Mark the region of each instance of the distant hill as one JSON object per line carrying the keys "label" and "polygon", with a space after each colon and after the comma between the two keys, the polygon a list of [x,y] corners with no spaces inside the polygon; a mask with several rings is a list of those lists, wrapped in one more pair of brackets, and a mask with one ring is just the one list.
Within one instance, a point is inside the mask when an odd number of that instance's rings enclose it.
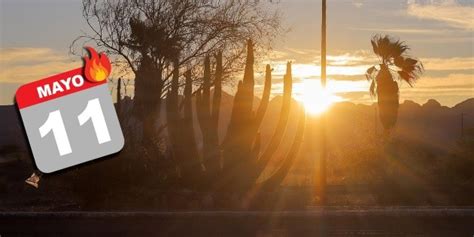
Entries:
{"label": "distant hill", "polygon": [[13,105],[6,106],[0,106],[0,164],[11,160],[15,159],[14,156],[8,155],[17,152],[26,152],[28,148],[27,147],[27,142],[24,136],[21,120],[17,111],[16,107]]}
{"label": "distant hill", "polygon": [[[430,100],[423,105],[407,100],[401,103],[396,131],[394,135],[396,139],[400,139],[424,146],[430,147],[434,150],[448,151],[461,136],[461,114],[465,112],[464,121],[465,129],[474,128],[474,97],[451,107],[442,106],[435,100]],[[334,154],[356,148],[362,147],[379,139],[383,129],[376,115],[376,105],[365,105],[342,102],[332,106],[328,114],[327,132],[330,150]],[[0,159],[5,159],[6,152],[12,148],[26,151],[27,147],[18,113],[13,105],[0,106]],[[261,134],[264,147],[271,136],[278,120],[282,100],[282,96],[276,96],[270,102],[261,127]],[[234,97],[224,92],[222,98],[219,128],[220,139],[222,140],[226,132]],[[293,101],[291,114],[285,138],[277,155],[284,155],[293,137],[296,126],[298,103]],[[128,98],[124,101],[122,111],[131,111],[133,101]],[[306,149],[310,146],[318,146],[318,141],[308,141],[308,135],[302,149]],[[307,122],[318,126],[318,118],[309,116]],[[198,138],[200,137],[198,124],[196,121],[195,128]],[[257,98],[254,106],[258,106],[259,102]],[[317,134],[318,130],[313,127],[313,132]]]}
{"label": "distant hill", "polygon": [[5,147],[15,147],[19,149],[26,149],[26,144],[23,138],[23,130],[21,120],[17,111],[17,108],[13,105],[5,105],[0,107],[0,150]]}

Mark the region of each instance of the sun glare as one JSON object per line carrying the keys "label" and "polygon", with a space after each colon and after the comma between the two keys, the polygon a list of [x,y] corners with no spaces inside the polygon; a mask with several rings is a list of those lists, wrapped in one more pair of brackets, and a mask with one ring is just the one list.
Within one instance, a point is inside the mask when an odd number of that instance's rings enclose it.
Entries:
{"label": "sun glare", "polygon": [[337,96],[332,93],[327,89],[322,88],[319,80],[307,79],[300,83],[296,86],[295,91],[296,99],[304,105],[307,112],[313,115],[318,115],[324,112],[330,108],[333,103],[344,100],[341,97]]}

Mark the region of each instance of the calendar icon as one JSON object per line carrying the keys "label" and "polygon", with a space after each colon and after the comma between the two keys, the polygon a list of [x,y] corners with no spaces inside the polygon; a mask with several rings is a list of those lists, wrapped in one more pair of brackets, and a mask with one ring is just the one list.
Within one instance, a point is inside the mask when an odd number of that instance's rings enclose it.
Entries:
{"label": "calendar icon", "polygon": [[85,66],[23,85],[16,91],[16,99],[36,165],[41,172],[50,173],[121,151],[124,144],[124,138],[107,84],[107,78],[111,70],[111,65],[105,54],[98,55],[94,49],[88,48],[91,58],[85,58]]}

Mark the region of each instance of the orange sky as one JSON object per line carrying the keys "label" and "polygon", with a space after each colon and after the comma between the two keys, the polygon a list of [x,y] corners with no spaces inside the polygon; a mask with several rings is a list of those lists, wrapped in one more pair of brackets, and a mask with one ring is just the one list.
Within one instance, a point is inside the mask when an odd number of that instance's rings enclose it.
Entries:
{"label": "orange sky", "polygon": [[[341,0],[328,2],[328,92],[331,101],[352,101],[356,103],[370,103],[374,100],[369,96],[367,83],[363,74],[367,68],[378,62],[372,52],[369,39],[376,33],[389,34],[404,40],[412,49],[411,54],[423,62],[426,72],[413,89],[401,83],[401,100],[408,99],[422,104],[430,98],[435,98],[443,104],[450,106],[474,96],[474,20],[474,5],[473,1],[453,0],[442,1],[368,0]],[[40,3],[33,0],[2,0],[0,4],[1,17],[0,28],[0,104],[11,104],[15,90],[19,85],[70,69],[81,66],[81,60],[77,57],[68,55],[68,48],[73,39],[87,29],[81,14],[81,1],[73,1],[45,0]],[[274,69],[274,79],[273,94],[278,95],[281,91],[281,78],[284,73],[286,61],[293,60],[293,72],[295,84],[295,98],[318,98],[309,92],[311,87],[318,91],[319,72],[320,16],[320,0],[282,0],[277,4],[266,3],[269,10],[279,10],[283,15],[284,26],[290,31],[276,40],[273,52],[259,61],[257,72],[257,81],[261,83],[263,78],[263,65],[268,62]],[[132,86],[128,91],[133,92]],[[231,87],[226,90],[232,92]]]}

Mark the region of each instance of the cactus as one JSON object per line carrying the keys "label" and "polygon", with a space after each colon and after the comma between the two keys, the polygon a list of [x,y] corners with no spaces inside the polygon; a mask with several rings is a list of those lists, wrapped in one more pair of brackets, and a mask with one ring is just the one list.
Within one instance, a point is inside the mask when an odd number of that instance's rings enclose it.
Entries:
{"label": "cactus", "polygon": [[[178,168],[184,163],[183,157],[181,153],[183,151],[178,147],[182,145],[181,132],[181,128],[180,124],[182,119],[178,110],[178,105],[179,75],[179,68],[175,66],[172,77],[171,85],[167,93],[166,98],[166,113],[167,127],[170,141],[172,148],[173,153],[173,157],[176,161]],[[177,65],[177,58],[174,63]]]}
{"label": "cactus", "polygon": [[196,104],[199,123],[203,140],[203,164],[206,170],[206,173],[209,178],[215,177],[219,171],[220,167],[220,157],[218,133],[218,121],[219,117],[222,88],[221,84],[222,82],[222,54],[220,51],[216,57],[216,71],[214,81],[214,90],[211,109],[211,105],[210,95],[211,79],[210,57],[205,57],[204,69],[203,84],[202,88],[196,94]]}
{"label": "cactus", "polygon": [[184,97],[183,101],[184,105],[183,111],[183,116],[179,110],[179,66],[178,59],[176,59],[174,63],[174,69],[170,88],[167,94],[166,100],[166,104],[168,131],[176,166],[178,169],[178,176],[182,179],[184,186],[192,186],[195,182],[196,177],[200,171],[200,162],[196,145],[193,124],[192,101],[192,85],[191,72],[187,71],[185,74],[185,80]]}
{"label": "cactus", "polygon": [[287,154],[279,168],[268,178],[263,182],[256,186],[260,186],[264,190],[272,190],[284,180],[295,160],[298,153],[300,147],[302,143],[305,129],[306,118],[305,115],[305,110],[303,106],[300,107],[299,117],[296,134],[290,149]]}
{"label": "cactus", "polygon": [[155,66],[149,56],[144,55],[136,72],[134,98],[134,112],[143,124],[143,142],[145,147],[150,148],[154,147],[153,143],[156,141],[156,128],[155,121],[159,118],[161,105],[161,97],[156,95],[156,91],[161,91],[163,87],[162,75],[162,71]]}
{"label": "cactus", "polygon": [[[238,120],[231,120],[229,130],[235,133],[228,133],[227,135],[246,139],[243,141],[229,139],[225,141],[224,162],[226,174],[244,174],[237,179],[233,179],[231,186],[234,189],[244,192],[253,186],[260,175],[277,149],[282,139],[288,120],[291,101],[292,82],[291,69],[291,63],[287,63],[287,72],[284,78],[284,88],[283,101],[279,120],[274,133],[268,145],[259,157],[261,143],[258,129],[262,120],[261,117],[253,116],[248,123],[243,122],[239,124]],[[264,114],[268,103],[268,98],[263,99],[257,111],[257,115]],[[271,89],[271,77],[267,75],[266,78],[267,82],[265,83],[267,86],[264,90],[264,94]],[[234,102],[238,104],[241,97],[236,96]],[[267,66],[267,73],[270,71]],[[248,112],[253,115],[253,111]],[[233,125],[235,130],[231,130]],[[239,119],[237,114],[235,118]],[[237,126],[232,124],[233,121]],[[235,113],[239,113],[236,109]],[[248,83],[253,85],[253,82]],[[246,65],[253,67],[253,65]]]}
{"label": "cactus", "polygon": [[[257,131],[254,119],[253,105],[254,93],[254,82],[253,67],[254,59],[252,42],[249,40],[247,44],[247,56],[243,80],[239,81],[237,91],[234,98],[232,113],[226,136],[224,139],[223,149],[224,155],[224,167],[227,171],[229,167],[238,166],[240,162],[237,157],[237,153],[240,153],[239,156],[249,159],[253,149],[256,138]],[[268,103],[268,101],[263,101],[260,103]]]}
{"label": "cactus", "polygon": [[[284,91],[280,117],[278,122],[277,127],[273,135],[267,148],[259,159],[257,165],[257,174],[261,173],[268,163],[270,159],[277,149],[283,137],[286,126],[288,121],[291,103],[292,84],[291,63],[288,61],[286,73],[284,77]],[[253,178],[258,178],[257,176]]]}
{"label": "cactus", "polygon": [[195,139],[193,119],[192,94],[192,86],[193,84],[191,75],[191,71],[188,70],[185,74],[184,102],[184,109],[183,118],[181,121],[182,134],[183,138],[183,142],[185,149],[182,149],[185,162],[183,165],[184,175],[188,178],[187,182],[193,184],[198,176],[198,175],[202,173],[201,158],[199,154]]}
{"label": "cactus", "polygon": [[[267,146],[261,152],[261,145],[259,129],[268,106],[271,89],[271,67],[267,65],[262,99],[256,111],[253,110],[254,90],[254,58],[252,41],[248,40],[247,45],[247,55],[244,76],[243,80],[239,82],[226,135],[222,144],[219,144],[218,131],[219,112],[222,89],[222,53],[218,53],[216,57],[216,67],[213,83],[211,83],[211,67],[210,58],[206,57],[204,61],[204,71],[201,89],[196,90],[196,110],[199,124],[203,139],[202,156],[198,155],[195,143],[192,124],[191,89],[191,78],[190,73],[186,73],[184,120],[180,117],[178,101],[178,76],[173,76],[172,85],[167,97],[167,112],[168,128],[175,158],[179,167],[191,161],[189,155],[196,151],[193,157],[202,157],[202,164],[205,172],[195,172],[200,169],[195,165],[188,170],[181,169],[181,173],[193,173],[194,180],[189,181],[195,184],[201,180],[208,190],[215,187],[237,193],[244,194],[256,185],[268,189],[279,185],[288,172],[295,159],[304,131],[304,109],[300,116],[297,133],[289,152],[276,172],[267,180],[257,185],[257,180],[281,143],[288,121],[291,103],[292,84],[291,63],[287,63],[287,71],[284,77],[284,85],[283,100],[280,117],[273,135]],[[211,84],[214,85],[214,93],[211,101]],[[183,154],[183,150],[190,151],[187,155]],[[186,143],[183,139],[183,136],[189,139]],[[182,121],[187,121],[185,126]],[[214,182],[219,178],[219,183]],[[205,175],[200,179],[199,175]]]}

